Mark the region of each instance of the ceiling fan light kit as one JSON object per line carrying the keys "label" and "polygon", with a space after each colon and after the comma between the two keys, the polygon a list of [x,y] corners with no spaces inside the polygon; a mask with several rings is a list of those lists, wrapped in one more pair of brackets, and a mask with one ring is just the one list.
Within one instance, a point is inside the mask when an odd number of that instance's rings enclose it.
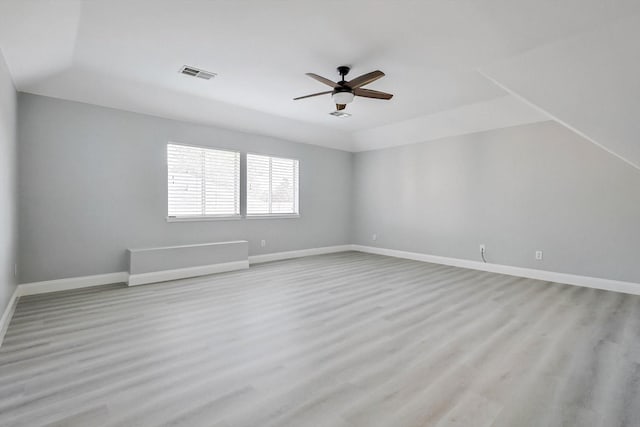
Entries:
{"label": "ceiling fan light kit", "polygon": [[[328,86],[332,87],[332,90],[294,98],[296,100],[328,94],[331,94],[333,102],[336,104],[336,113],[340,112],[345,109],[347,104],[351,103],[356,96],[377,99],[389,100],[394,96],[388,93],[361,88],[364,86],[377,80],[385,75],[382,71],[378,70],[362,75],[349,81],[345,81],[345,77],[351,69],[347,66],[340,66],[337,69],[341,77],[341,81],[335,82],[313,73],[307,73],[308,76]],[[340,117],[349,117],[350,115],[346,113],[342,115],[331,113],[332,115]]]}
{"label": "ceiling fan light kit", "polygon": [[352,92],[344,91],[340,91],[332,94],[332,98],[334,103],[337,104],[348,104],[352,102],[355,96]]}

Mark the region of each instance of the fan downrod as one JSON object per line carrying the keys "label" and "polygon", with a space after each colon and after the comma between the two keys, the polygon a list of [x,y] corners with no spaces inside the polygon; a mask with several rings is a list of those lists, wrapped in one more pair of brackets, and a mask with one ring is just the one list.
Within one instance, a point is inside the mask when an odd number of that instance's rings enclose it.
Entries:
{"label": "fan downrod", "polygon": [[344,77],[349,73],[350,69],[350,67],[348,66],[341,66],[337,67],[338,72],[342,78],[342,82],[346,81],[345,80]]}

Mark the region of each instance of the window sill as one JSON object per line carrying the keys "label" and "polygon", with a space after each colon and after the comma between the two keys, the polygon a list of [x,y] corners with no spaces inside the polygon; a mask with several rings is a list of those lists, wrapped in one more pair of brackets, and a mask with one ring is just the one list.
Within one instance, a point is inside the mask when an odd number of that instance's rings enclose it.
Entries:
{"label": "window sill", "polygon": [[192,217],[166,217],[166,221],[170,223],[173,222],[190,222],[213,221],[220,221],[237,220],[241,220],[243,216],[237,215],[232,216],[214,216]]}
{"label": "window sill", "polygon": [[266,214],[264,215],[248,215],[247,214],[246,219],[295,219],[300,218],[300,214]]}

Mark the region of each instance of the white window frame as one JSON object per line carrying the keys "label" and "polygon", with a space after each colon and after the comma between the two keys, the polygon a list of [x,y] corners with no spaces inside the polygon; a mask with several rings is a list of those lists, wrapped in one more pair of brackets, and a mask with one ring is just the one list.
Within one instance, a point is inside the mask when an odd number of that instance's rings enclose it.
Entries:
{"label": "white window frame", "polygon": [[[300,160],[295,158],[281,156],[272,154],[253,152],[247,152],[245,158],[245,189],[244,193],[245,201],[245,215],[246,219],[291,219],[300,218],[301,207],[300,206]],[[295,195],[296,199],[297,213],[271,213],[249,214],[248,210],[249,196],[249,173],[248,156],[251,155],[267,157],[270,159],[270,165],[272,159],[276,158],[277,159],[292,160],[297,162],[297,177],[296,182],[297,190]],[[271,176],[269,182],[269,187],[271,191]]]}
{"label": "white window frame", "polygon": [[[166,202],[167,211],[166,222],[181,222],[204,221],[237,220],[242,219],[242,159],[242,153],[239,151],[202,145],[188,144],[170,141],[165,144],[166,178],[167,185],[165,193],[167,197]],[[238,214],[211,215],[169,215],[169,189],[168,185],[169,173],[169,168],[168,149],[169,145],[173,145],[182,146],[214,151],[222,151],[237,154],[239,163],[237,181],[238,207]]]}

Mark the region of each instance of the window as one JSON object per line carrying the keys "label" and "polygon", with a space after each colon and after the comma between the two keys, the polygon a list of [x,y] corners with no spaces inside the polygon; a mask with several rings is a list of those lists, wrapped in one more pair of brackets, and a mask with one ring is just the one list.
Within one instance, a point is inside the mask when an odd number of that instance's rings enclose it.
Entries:
{"label": "window", "polygon": [[231,217],[240,215],[240,153],[236,152],[173,144],[167,144],[168,181],[168,218],[176,218]]}
{"label": "window", "polygon": [[275,216],[290,215],[298,215],[299,164],[298,160],[265,156],[252,154],[247,154],[247,216],[258,216],[271,215]]}

